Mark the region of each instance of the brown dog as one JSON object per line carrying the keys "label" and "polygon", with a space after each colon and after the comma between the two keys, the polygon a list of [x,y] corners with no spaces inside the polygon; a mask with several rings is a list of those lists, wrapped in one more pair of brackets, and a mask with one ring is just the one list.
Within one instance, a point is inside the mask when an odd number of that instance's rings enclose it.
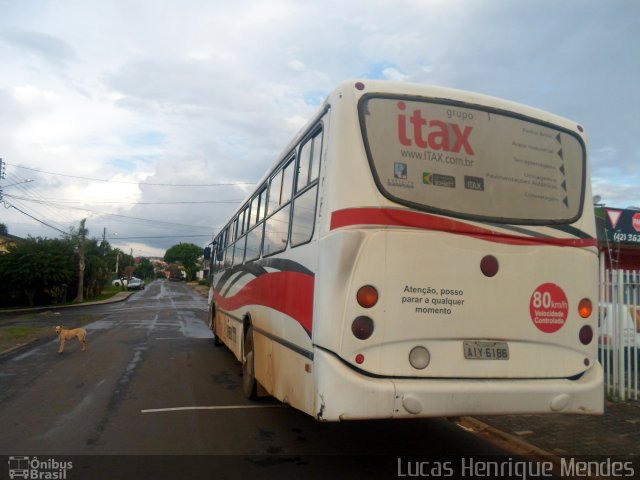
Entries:
{"label": "brown dog", "polygon": [[80,342],[82,346],[82,351],[86,351],[87,342],[86,338],[87,334],[86,330],[82,328],[78,328],[69,330],[65,329],[60,326],[56,326],[55,330],[58,335],[60,341],[60,345],[58,353],[63,353],[64,345],[66,340],[71,338],[77,337]]}

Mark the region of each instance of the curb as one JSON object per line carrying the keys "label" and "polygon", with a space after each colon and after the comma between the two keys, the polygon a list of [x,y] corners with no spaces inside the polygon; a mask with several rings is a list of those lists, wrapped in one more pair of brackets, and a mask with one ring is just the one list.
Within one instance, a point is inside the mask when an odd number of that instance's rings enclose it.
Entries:
{"label": "curb", "polygon": [[206,298],[208,298],[209,290],[210,287],[206,286],[208,287],[200,288],[204,286],[200,286],[197,282],[188,282],[190,283],[186,283],[186,285],[197,293]]}
{"label": "curb", "polygon": [[34,344],[40,341],[40,338],[36,338],[28,342],[23,344],[19,344],[4,351],[0,352],[0,361],[30,347]]}
{"label": "curb", "polygon": [[531,444],[524,440],[514,435],[503,431],[485,423],[473,417],[466,416],[464,417],[458,417],[449,419],[460,427],[486,439],[493,444],[515,454],[544,458],[548,461],[552,461],[554,464],[559,465],[560,460],[557,455]]}
{"label": "curb", "polygon": [[[123,292],[119,292],[109,299],[100,301],[83,303],[84,304],[74,304],[58,306],[37,307],[31,308],[0,311],[0,316],[6,313],[9,314],[13,313],[42,312],[53,310],[60,310],[99,305],[124,302],[136,292],[130,291]],[[0,352],[0,361],[30,347],[41,340],[40,338],[36,338],[26,343],[19,344]]]}
{"label": "curb", "polygon": [[39,307],[23,308],[7,310],[0,310],[0,317],[4,314],[26,313],[31,312],[40,312],[52,310],[60,310],[77,308],[114,303],[119,303],[127,300],[132,295],[136,292],[133,291],[126,291],[122,292],[119,292],[109,299],[92,302],[81,303],[79,304],[57,305],[43,306]]}
{"label": "curb", "polygon": [[[526,441],[519,437],[487,424],[473,417],[466,416],[449,418],[448,420],[456,424],[460,427],[471,432],[498,447],[508,452],[518,456],[524,456],[531,460],[541,462],[551,462],[553,465],[553,473],[557,478],[561,478],[562,460],[561,456],[538,447]],[[586,475],[582,477],[588,480],[600,480],[604,477]]]}

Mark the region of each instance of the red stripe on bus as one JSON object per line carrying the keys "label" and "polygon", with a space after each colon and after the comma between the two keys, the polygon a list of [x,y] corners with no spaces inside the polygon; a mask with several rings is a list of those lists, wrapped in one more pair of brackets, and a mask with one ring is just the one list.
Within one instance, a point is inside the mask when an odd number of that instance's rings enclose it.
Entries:
{"label": "red stripe on bus", "polygon": [[574,239],[539,237],[524,237],[502,233],[445,217],[403,210],[379,208],[352,208],[332,212],[331,223],[331,230],[352,226],[382,225],[387,226],[397,226],[440,231],[469,236],[495,242],[516,245],[547,245],[577,247],[590,247],[597,246],[597,240],[593,238],[585,239]]}
{"label": "red stripe on bus", "polygon": [[274,309],[295,319],[310,335],[312,331],[313,309],[314,276],[298,272],[275,272],[262,275],[253,279],[236,294],[230,297],[223,297],[215,291],[216,302],[219,308],[229,311],[235,310],[252,305],[259,305]]}

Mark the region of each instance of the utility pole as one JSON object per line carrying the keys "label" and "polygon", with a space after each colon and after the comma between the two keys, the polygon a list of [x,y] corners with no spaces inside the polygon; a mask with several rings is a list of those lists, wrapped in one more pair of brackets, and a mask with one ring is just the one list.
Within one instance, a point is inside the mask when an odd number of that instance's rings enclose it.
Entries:
{"label": "utility pole", "polygon": [[79,251],[79,267],[78,290],[74,303],[79,303],[83,302],[84,298],[84,282],[85,260],[86,240],[86,236],[88,232],[85,226],[86,219],[81,219],[80,225],[78,233]]}
{"label": "utility pole", "polygon": [[[0,158],[0,180],[3,180],[5,177],[5,169],[4,164],[2,158]],[[1,184],[0,186],[0,201],[2,201],[3,197],[3,192]]]}

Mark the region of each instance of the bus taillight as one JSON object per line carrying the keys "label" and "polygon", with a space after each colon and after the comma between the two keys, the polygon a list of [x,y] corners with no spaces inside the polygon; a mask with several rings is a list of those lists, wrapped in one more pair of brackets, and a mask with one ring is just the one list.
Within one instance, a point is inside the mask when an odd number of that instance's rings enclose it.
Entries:
{"label": "bus taillight", "polygon": [[376,305],[379,297],[378,292],[376,288],[370,285],[367,285],[360,288],[357,293],[356,297],[359,304],[361,306],[364,308],[370,308]]}
{"label": "bus taillight", "polygon": [[580,342],[584,345],[588,345],[592,341],[593,337],[593,330],[591,326],[587,325],[585,325],[580,329],[579,334],[579,338]]}
{"label": "bus taillight", "polygon": [[496,275],[499,269],[499,264],[497,258],[492,255],[487,255],[481,259],[480,268],[483,274],[488,277],[492,277]]}
{"label": "bus taillight", "polygon": [[584,298],[579,302],[578,309],[579,313],[582,318],[587,318],[591,315],[592,311],[592,303],[588,298]]}
{"label": "bus taillight", "polygon": [[352,323],[352,332],[355,337],[361,340],[365,340],[369,338],[373,333],[374,329],[374,324],[372,319],[368,317],[364,316],[358,316]]}

